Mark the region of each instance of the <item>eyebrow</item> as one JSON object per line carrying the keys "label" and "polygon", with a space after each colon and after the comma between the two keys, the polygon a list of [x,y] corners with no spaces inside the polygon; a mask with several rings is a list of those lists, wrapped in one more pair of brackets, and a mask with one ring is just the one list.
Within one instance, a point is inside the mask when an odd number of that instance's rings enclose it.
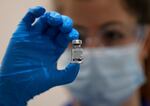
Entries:
{"label": "eyebrow", "polygon": [[[114,21],[109,21],[111,22],[108,22],[104,24],[101,26],[99,26],[99,29],[104,29],[111,26],[123,26],[124,28],[125,25],[123,23]],[[85,27],[80,25],[74,24],[74,27],[77,28],[85,30],[88,28]]]}
{"label": "eyebrow", "polygon": [[74,24],[74,28],[76,28],[78,30],[82,30],[86,32],[89,30],[85,27],[80,25]]}
{"label": "eyebrow", "polygon": [[99,27],[99,29],[104,29],[111,26],[120,26],[124,27],[125,25],[123,23],[114,21],[109,21],[111,22],[108,22]]}
{"label": "eyebrow", "polygon": [[74,27],[76,28],[83,29],[87,29],[83,26],[79,26],[81,25],[74,24]]}

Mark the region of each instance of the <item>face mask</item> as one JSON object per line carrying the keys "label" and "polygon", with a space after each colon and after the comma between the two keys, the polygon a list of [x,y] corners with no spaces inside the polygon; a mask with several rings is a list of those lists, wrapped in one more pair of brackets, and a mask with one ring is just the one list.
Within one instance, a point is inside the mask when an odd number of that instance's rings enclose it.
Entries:
{"label": "face mask", "polygon": [[139,50],[138,46],[134,45],[122,48],[103,48],[97,49],[99,48],[93,49],[89,49],[85,50],[85,57],[84,62],[81,66],[81,68],[80,72],[76,81],[70,85],[69,84],[69,88],[75,97],[82,103],[86,106],[118,106],[130,97],[144,82],[145,81],[142,68],[139,61],[138,57]]}

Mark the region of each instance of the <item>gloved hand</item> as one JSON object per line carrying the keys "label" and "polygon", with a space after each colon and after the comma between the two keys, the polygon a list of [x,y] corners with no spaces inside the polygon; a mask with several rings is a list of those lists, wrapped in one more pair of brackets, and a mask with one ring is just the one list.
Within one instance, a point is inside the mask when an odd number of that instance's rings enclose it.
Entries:
{"label": "gloved hand", "polygon": [[70,41],[74,39],[78,39],[79,34],[73,27],[72,29],[73,24],[72,20],[68,17],[55,12],[46,12],[45,14],[45,9],[39,6],[31,8],[24,17],[19,24],[17,28],[10,41],[8,48],[4,57],[0,71],[0,106],[25,106],[27,101],[39,94],[55,86],[60,85],[66,84],[72,82],[76,77],[78,73],[79,69],[79,64],[70,64],[63,70],[57,70],[57,61],[61,55],[67,47]]}

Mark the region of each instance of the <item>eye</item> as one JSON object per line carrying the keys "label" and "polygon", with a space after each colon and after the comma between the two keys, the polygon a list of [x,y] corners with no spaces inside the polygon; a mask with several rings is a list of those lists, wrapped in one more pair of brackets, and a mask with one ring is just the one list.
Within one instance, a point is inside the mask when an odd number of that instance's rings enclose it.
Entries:
{"label": "eye", "polygon": [[103,38],[105,38],[105,40],[120,40],[124,38],[125,37],[124,34],[118,31],[112,30],[108,31],[105,31],[103,34]]}

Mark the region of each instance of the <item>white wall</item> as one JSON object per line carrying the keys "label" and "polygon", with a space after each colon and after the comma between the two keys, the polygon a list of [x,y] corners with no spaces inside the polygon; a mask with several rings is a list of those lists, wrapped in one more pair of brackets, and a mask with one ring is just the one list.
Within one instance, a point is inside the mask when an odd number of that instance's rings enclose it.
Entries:
{"label": "white wall", "polygon": [[[25,13],[29,7],[35,6],[38,5],[43,5],[47,10],[51,10],[53,7],[51,0],[0,0],[0,64],[2,59],[2,58],[6,49],[9,39],[10,38],[12,33],[15,29],[16,26],[18,22]],[[38,96],[29,102],[29,106],[59,106],[67,100],[68,100],[68,95],[64,89],[60,87],[59,87],[52,89],[43,94],[42,94],[39,96]]]}
{"label": "white wall", "polygon": [[0,3],[0,60],[1,62],[2,58],[10,37],[12,33],[15,29],[16,26],[18,22],[25,13],[29,7],[31,7],[37,5],[42,5],[49,10],[53,8],[52,4],[50,0],[1,0]]}

